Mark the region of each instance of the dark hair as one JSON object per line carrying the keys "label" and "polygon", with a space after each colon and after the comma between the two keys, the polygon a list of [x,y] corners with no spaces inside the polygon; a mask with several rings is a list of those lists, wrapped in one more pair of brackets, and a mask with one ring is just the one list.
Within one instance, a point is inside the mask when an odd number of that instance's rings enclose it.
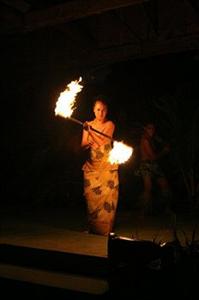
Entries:
{"label": "dark hair", "polygon": [[153,119],[149,118],[147,119],[146,119],[142,122],[143,128],[150,124],[151,126],[152,124],[155,128],[156,126],[157,128],[156,123]]}
{"label": "dark hair", "polygon": [[101,94],[98,95],[93,98],[93,108],[95,105],[97,101],[98,103],[98,101],[102,103],[108,108],[109,105],[107,99],[105,98],[107,97]]}

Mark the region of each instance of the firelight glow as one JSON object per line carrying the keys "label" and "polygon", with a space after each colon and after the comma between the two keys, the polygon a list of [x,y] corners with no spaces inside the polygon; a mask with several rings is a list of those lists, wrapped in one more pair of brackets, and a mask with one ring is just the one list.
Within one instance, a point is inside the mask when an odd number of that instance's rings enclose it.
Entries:
{"label": "firelight glow", "polygon": [[109,162],[112,164],[121,164],[126,162],[130,158],[133,153],[133,148],[129,146],[128,146],[122,142],[120,142],[114,141],[112,150],[110,151],[109,158]]}
{"label": "firelight glow", "polygon": [[[81,125],[84,123],[72,117],[73,112],[76,108],[75,106],[75,102],[77,94],[81,91],[83,87],[84,86],[79,83],[83,80],[80,76],[79,80],[72,81],[69,83],[64,91],[60,93],[60,95],[56,103],[55,111],[55,115],[57,115],[61,116],[65,118],[69,118],[72,121],[77,123]],[[110,151],[108,161],[112,164],[118,164],[125,163],[131,156],[133,152],[133,148],[124,144],[125,143],[121,142],[114,141],[112,150]],[[103,135],[104,134],[98,131],[98,133]]]}
{"label": "firelight glow", "polygon": [[80,83],[82,79],[80,76],[79,80],[72,81],[67,85],[66,89],[62,92],[61,92],[57,102],[56,101],[55,115],[57,115],[61,116],[65,118],[70,118],[76,107],[75,106],[75,102],[77,94],[82,91],[83,85],[79,84],[79,81]]}

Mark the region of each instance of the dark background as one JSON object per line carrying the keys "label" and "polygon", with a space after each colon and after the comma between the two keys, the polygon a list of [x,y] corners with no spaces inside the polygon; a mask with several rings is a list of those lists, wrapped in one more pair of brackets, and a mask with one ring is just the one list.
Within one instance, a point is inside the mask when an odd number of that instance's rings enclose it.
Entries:
{"label": "dark background", "polygon": [[[137,146],[137,137],[141,126],[147,120],[152,120],[157,126],[159,135],[171,143],[173,147],[165,165],[168,176],[177,182],[181,176],[176,164],[174,151],[180,142],[185,152],[187,145],[186,135],[191,128],[194,114],[198,106],[198,60],[194,53],[187,52],[176,55],[170,55],[115,64],[97,72],[93,79],[86,74],[77,72],[65,78],[58,73],[52,73],[49,80],[49,73],[41,72],[37,73],[29,79],[32,87],[27,90],[23,88],[23,83],[26,79],[17,74],[20,70],[13,69],[9,64],[4,71],[4,78],[9,78],[5,83],[2,91],[3,143],[3,165],[2,169],[3,185],[2,203],[19,203],[46,205],[66,205],[70,202],[77,202],[82,201],[81,166],[83,162],[80,146],[82,127],[71,121],[54,115],[55,105],[60,93],[64,90],[69,82],[82,76],[84,88],[77,98],[75,110],[73,116],[82,121],[92,118],[91,104],[94,96],[100,93],[106,95],[110,103],[110,117],[116,122],[116,132],[115,139],[121,140],[133,146]],[[132,201],[134,189],[133,162],[134,156],[130,161],[120,167],[122,190],[125,194],[124,205]],[[161,110],[157,104],[166,101],[171,107],[175,104],[175,111]],[[171,124],[170,116],[173,112],[176,116],[178,123]],[[179,131],[180,136],[176,136],[176,126],[180,126]],[[179,192],[184,186],[183,180]],[[189,160],[189,156],[184,158]]]}
{"label": "dark background", "polygon": [[[161,162],[170,181],[174,194],[173,208],[178,212],[197,207],[199,184],[199,144],[198,140],[199,126],[199,87],[198,16],[197,2],[189,1],[184,8],[179,0],[174,4],[169,1],[163,1],[165,6],[156,9],[155,2],[160,5],[159,1],[149,1],[147,5],[142,3],[121,8],[117,7],[103,13],[96,14],[97,7],[94,14],[88,17],[83,10],[80,20],[75,13],[69,10],[74,20],[65,22],[55,19],[53,23],[44,22],[44,16],[38,17],[37,22],[30,21],[35,12],[44,13],[49,17],[49,8],[56,9],[57,5],[65,5],[63,1],[53,1],[41,2],[40,6],[33,1],[23,1],[27,6],[10,4],[0,1],[3,10],[1,14],[2,27],[1,34],[1,73],[2,165],[2,191],[1,202],[2,206],[38,207],[69,207],[73,205],[81,207],[83,202],[81,169],[83,158],[80,147],[82,127],[71,121],[55,116],[54,109],[59,96],[69,83],[82,77],[84,88],[77,98],[77,104],[73,116],[83,122],[92,117],[91,105],[94,95],[105,94],[110,103],[110,116],[116,123],[116,139],[122,140],[136,148],[141,127],[146,120],[151,120],[157,125],[158,133],[163,139],[171,144],[171,153]],[[120,181],[121,185],[120,208],[133,209],[140,190],[140,184],[134,176],[134,171],[136,158],[135,153],[130,161],[120,167]],[[30,22],[28,27],[21,21],[23,16]],[[142,28],[141,24],[147,27]]]}

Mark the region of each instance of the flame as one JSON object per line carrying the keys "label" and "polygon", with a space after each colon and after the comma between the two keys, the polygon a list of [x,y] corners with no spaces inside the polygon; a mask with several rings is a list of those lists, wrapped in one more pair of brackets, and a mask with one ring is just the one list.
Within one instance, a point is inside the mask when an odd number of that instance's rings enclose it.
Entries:
{"label": "flame", "polygon": [[80,76],[79,80],[72,81],[68,84],[66,88],[60,95],[56,104],[55,113],[55,115],[59,115],[66,118],[69,118],[72,114],[75,109],[75,103],[76,95],[82,90],[83,86],[80,84],[79,83],[82,79]]}
{"label": "flame", "polygon": [[128,146],[122,142],[120,142],[114,141],[112,150],[110,151],[109,158],[109,162],[112,164],[116,163],[117,164],[121,164],[127,161],[131,156],[133,152],[133,148],[129,146]]}

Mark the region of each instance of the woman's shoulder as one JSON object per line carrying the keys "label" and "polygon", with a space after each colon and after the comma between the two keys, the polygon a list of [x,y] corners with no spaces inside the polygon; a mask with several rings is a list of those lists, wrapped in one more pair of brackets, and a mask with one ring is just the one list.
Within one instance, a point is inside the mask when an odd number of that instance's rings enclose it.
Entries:
{"label": "woman's shoulder", "polygon": [[109,120],[108,119],[105,123],[106,126],[109,127],[115,127],[115,125],[113,121]]}

